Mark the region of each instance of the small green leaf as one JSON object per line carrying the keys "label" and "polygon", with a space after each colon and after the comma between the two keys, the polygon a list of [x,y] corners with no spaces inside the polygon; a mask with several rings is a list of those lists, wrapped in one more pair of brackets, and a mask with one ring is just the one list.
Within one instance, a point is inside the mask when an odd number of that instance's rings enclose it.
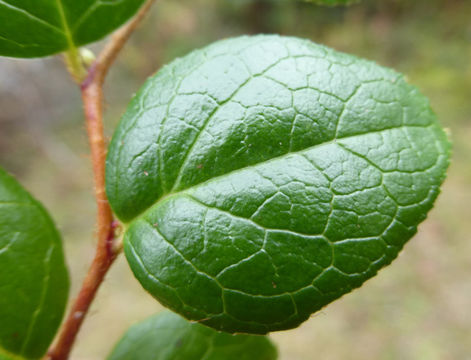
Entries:
{"label": "small green leaf", "polygon": [[133,15],[145,0],[12,0],[0,0],[0,55],[14,57],[36,57],[45,56],[64,51],[93,42],[100,39],[118,27]]}
{"label": "small green leaf", "polygon": [[131,327],[115,347],[108,360],[254,360],[277,360],[277,350],[270,340],[266,336],[246,335],[235,335],[219,332],[199,324],[189,322],[172,312],[163,312]]}
{"label": "small green leaf", "polygon": [[10,353],[26,358],[39,358],[45,353],[54,336],[61,321],[67,300],[69,286],[68,273],[65,265],[60,237],[51,219],[39,202],[34,199],[8,174],[0,168],[0,357],[11,358]]}
{"label": "small green leaf", "polygon": [[127,227],[124,242],[126,256],[135,275],[144,287],[163,304],[188,318],[228,332],[263,333],[295,327],[321,308],[357,287],[394,259],[433,205],[448,166],[449,143],[425,97],[399,74],[374,63],[296,38],[273,36],[253,36],[221,41],[173,62],[150,78],[132,101],[113,138],[109,151],[107,169],[107,193],[114,210]]}

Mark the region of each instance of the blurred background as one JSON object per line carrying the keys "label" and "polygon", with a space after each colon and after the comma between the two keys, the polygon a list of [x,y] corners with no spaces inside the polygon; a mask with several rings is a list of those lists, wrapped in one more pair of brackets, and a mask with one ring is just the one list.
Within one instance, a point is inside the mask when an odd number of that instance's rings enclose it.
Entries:
{"label": "blurred background", "polygon": [[[280,360],[331,360],[399,359],[456,360],[471,359],[471,0],[366,0],[347,8],[327,8],[297,1],[215,0],[161,0],[124,50],[108,79],[106,87],[106,133],[110,137],[129,100],[146,78],[172,59],[218,39],[242,34],[271,33],[300,36],[390,66],[403,73],[428,96],[443,125],[450,130],[454,143],[453,161],[441,195],[426,221],[421,225],[418,234],[394,263],[359,289],[332,304],[298,328],[270,335],[279,346]],[[63,234],[67,259],[72,279],[71,299],[77,294],[78,287],[93,256],[95,212],[90,164],[79,93],[64,69],[60,56],[31,61],[0,58],[0,164],[11,172],[47,206]],[[109,273],[80,334],[71,359],[86,360],[103,359],[120,336],[130,325],[162,310],[161,306],[142,290],[122,256]],[[91,49],[99,49],[102,44],[94,44]]]}

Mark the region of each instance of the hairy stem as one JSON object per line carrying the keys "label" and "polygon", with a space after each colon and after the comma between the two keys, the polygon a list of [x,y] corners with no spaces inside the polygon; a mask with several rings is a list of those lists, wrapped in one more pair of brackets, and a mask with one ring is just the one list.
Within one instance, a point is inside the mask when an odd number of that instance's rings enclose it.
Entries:
{"label": "hairy stem", "polygon": [[103,84],[106,76],[111,66],[128,39],[144,17],[155,0],[148,0],[132,20],[114,34],[109,42],[104,48],[93,65],[88,70],[88,74],[80,86],[81,90],[94,175],[95,195],[97,206],[97,235],[98,241],[94,259],[83,282],[79,293],[69,312],[68,316],[61,329],[55,346],[50,349],[48,356],[50,360],[63,360],[68,359],[71,350],[86,314],[106,274],[119,252],[119,247],[114,246],[115,237],[113,215],[105,191],[105,173],[106,143],[103,128]]}

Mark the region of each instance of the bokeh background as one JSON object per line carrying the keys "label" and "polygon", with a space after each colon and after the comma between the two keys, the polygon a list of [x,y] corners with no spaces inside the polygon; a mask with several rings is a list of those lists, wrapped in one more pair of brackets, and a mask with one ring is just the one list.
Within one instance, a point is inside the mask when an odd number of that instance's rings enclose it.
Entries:
{"label": "bokeh background", "polygon": [[[128,44],[111,73],[106,86],[106,133],[110,137],[129,99],[146,78],[172,59],[218,39],[242,34],[275,33],[305,37],[343,51],[373,60],[401,71],[429,97],[443,125],[450,130],[454,145],[454,154],[448,177],[434,209],[396,262],[359,289],[330,305],[297,329],[271,334],[279,347],[281,360],[342,359],[471,360],[471,0],[366,0],[347,8],[327,8],[297,1],[217,0],[160,0],[146,21]],[[0,58],[0,164],[13,173],[48,207],[63,234],[72,281],[71,298],[77,294],[78,287],[93,256],[95,211],[89,158],[78,91],[65,71],[60,56],[31,61]],[[110,272],[86,321],[71,359],[82,360],[103,359],[126,328],[137,321],[162,310],[161,306],[145,293],[134,279],[124,259],[120,258]],[[98,49],[103,44],[94,44],[91,49]]]}

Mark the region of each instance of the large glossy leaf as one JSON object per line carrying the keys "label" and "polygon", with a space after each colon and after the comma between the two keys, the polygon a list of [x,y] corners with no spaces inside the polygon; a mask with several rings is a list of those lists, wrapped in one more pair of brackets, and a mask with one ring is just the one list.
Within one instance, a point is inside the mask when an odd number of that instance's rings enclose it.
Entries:
{"label": "large glossy leaf", "polygon": [[108,360],[254,360],[277,360],[277,350],[270,340],[266,336],[248,335],[235,335],[219,332],[199,324],[190,323],[174,313],[163,312],[131,327],[115,347]]}
{"label": "large glossy leaf", "polygon": [[449,143],[426,99],[398,73],[375,64],[301,39],[275,36],[254,36],[222,41],[175,61],[150,78],[132,101],[112,140],[107,165],[107,192],[113,208],[127,228],[124,241],[127,259],[135,275],[147,290],[162,303],[188,318],[225,331],[260,333],[294,327],[328,303],[357,287],[394,259],[433,205],[448,164]]}
{"label": "large glossy leaf", "polygon": [[15,57],[36,57],[49,55],[98,40],[117,28],[133,15],[140,6],[144,0],[0,0],[0,55]]}
{"label": "large glossy leaf", "polygon": [[61,240],[49,216],[42,206],[25,191],[10,175],[0,169],[0,360],[3,356],[9,359],[8,353],[27,358],[39,358],[45,353],[54,336],[62,318],[68,294],[69,283],[67,271],[64,262]]}

